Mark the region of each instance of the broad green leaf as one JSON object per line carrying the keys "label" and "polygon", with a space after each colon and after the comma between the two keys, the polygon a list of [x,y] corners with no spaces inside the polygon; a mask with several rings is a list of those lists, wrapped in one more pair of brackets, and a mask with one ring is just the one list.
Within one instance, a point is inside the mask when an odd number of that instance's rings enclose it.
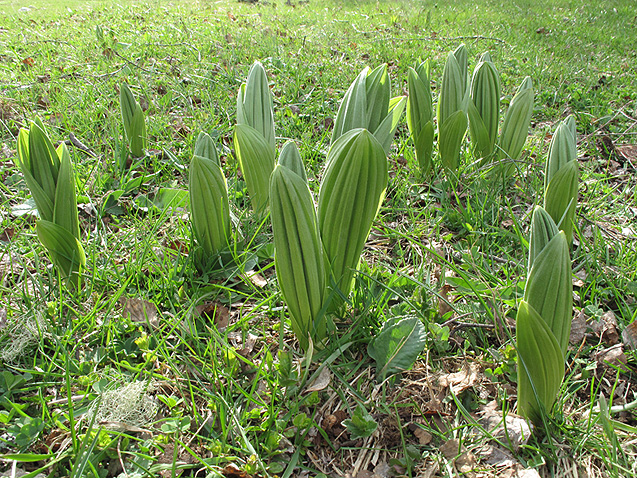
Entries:
{"label": "broad green leaf", "polygon": [[422,74],[413,68],[409,68],[408,75],[408,85],[409,95],[407,103],[407,110],[406,114],[408,127],[414,139],[422,131],[426,124],[432,121],[433,117],[431,89],[428,71],[428,61],[426,66],[420,65],[419,71],[422,71]]}
{"label": "broad green leaf", "polygon": [[483,120],[473,102],[469,102],[468,109],[468,116],[471,142],[473,143],[473,147],[477,157],[484,158],[488,157],[492,151],[492,145],[490,141],[489,134]]}
{"label": "broad green leaf", "polygon": [[402,372],[410,368],[424,349],[426,342],[426,330],[420,319],[413,317],[412,318],[396,319],[387,322],[381,331],[368,346],[368,353],[376,361],[377,377],[381,382],[389,375]]}
{"label": "broad green leaf", "polygon": [[532,217],[530,230],[529,249],[529,255],[528,270],[531,270],[536,258],[545,248],[554,236],[558,234],[559,231],[554,221],[544,208],[537,206],[534,211]]}
{"label": "broad green leaf", "polygon": [[461,70],[455,55],[451,52],[447,58],[443,73],[441,88],[437,108],[437,115],[439,128],[441,128],[453,114],[463,109],[465,94],[465,85],[462,80]]}
{"label": "broad green leaf", "polygon": [[457,61],[459,69],[460,74],[461,88],[463,92],[467,90],[468,84],[468,52],[466,48],[465,44],[460,44],[453,53],[453,54]]}
{"label": "broad green leaf", "polygon": [[195,237],[198,243],[203,249],[208,257],[212,256],[227,246],[231,232],[231,222],[226,181],[220,166],[212,159],[195,155],[191,162],[189,174],[189,187],[191,220]]}
{"label": "broad green leaf", "polygon": [[568,245],[565,234],[561,231],[553,237],[536,257],[528,276],[523,299],[538,313],[554,336],[562,352],[565,353],[569,338],[572,318],[572,283],[571,262]]}
{"label": "broad green leaf", "polygon": [[366,128],[367,112],[368,107],[367,98],[366,80],[369,70],[367,66],[352,83],[346,92],[340,106],[335,120],[331,143],[334,144],[336,140],[348,131],[359,128]]}
{"label": "broad green leaf", "polygon": [[211,160],[221,168],[221,164],[219,160],[217,150],[214,142],[208,133],[200,132],[195,143],[194,152],[194,156],[199,156]]}
{"label": "broad green leaf", "polygon": [[541,423],[542,412],[549,413],[559,391],[564,375],[564,356],[553,334],[545,322],[535,309],[526,302],[522,301],[518,310],[516,321],[516,331],[518,362],[518,412],[536,423]]}
{"label": "broad green leaf", "polygon": [[275,264],[278,282],[289,311],[293,330],[301,346],[306,351],[310,345],[309,336],[316,345],[325,338],[326,332],[325,322],[321,314],[324,305],[325,289],[325,266],[314,204],[311,193],[306,182],[295,172],[279,164],[275,168],[270,181],[270,207],[275,249]]}
{"label": "broad green leaf", "polygon": [[457,171],[459,164],[459,157],[463,139],[467,128],[467,116],[464,111],[458,110],[450,116],[447,119],[441,126],[438,140],[439,142],[439,153],[441,158],[442,166],[449,171]]}
{"label": "broad green leaf", "polygon": [[242,100],[242,108],[241,115],[238,115],[238,124],[246,124],[250,126],[260,133],[265,141],[273,150],[276,148],[275,139],[275,131],[273,111],[273,103],[272,94],[270,90],[266,73],[261,63],[255,62],[250,68],[245,85],[241,90],[239,95]]}
{"label": "broad green leaf", "polygon": [[432,157],[434,137],[434,126],[432,121],[426,123],[415,141],[415,151],[420,170],[423,175],[427,175],[431,171],[433,166],[432,161]]}
{"label": "broad green leaf", "polygon": [[278,164],[286,167],[298,175],[307,183],[307,177],[303,162],[298,149],[294,141],[289,141],[284,144],[278,159]]}
{"label": "broad green leaf", "polygon": [[[390,107],[390,81],[386,64],[382,64],[370,72],[366,78],[366,97],[367,107],[365,128],[374,133],[375,133],[386,117]],[[384,142],[379,139],[381,144]]]}
{"label": "broad green leaf", "polygon": [[143,157],[146,145],[146,131],[144,114],[141,108],[135,99],[132,92],[126,83],[120,84],[120,108],[126,137],[131,154],[135,157]]}
{"label": "broad green leaf", "polygon": [[381,144],[386,155],[388,155],[390,150],[394,135],[406,105],[406,96],[392,98],[389,104],[389,110],[387,114],[376,130],[373,132],[374,136],[379,142]]}
{"label": "broad green leaf", "polygon": [[75,178],[72,169],[69,152],[64,143],[61,143],[57,151],[60,158],[60,166],[55,196],[53,221],[58,225],[63,227],[72,234],[79,240],[80,234],[75,187]]}
{"label": "broad green leaf", "polygon": [[350,433],[350,440],[356,440],[360,438],[365,438],[371,436],[377,428],[378,424],[374,419],[360,403],[357,407],[352,415],[351,419],[345,419],[342,423],[347,428]]}
{"label": "broad green leaf", "polygon": [[234,141],[235,149],[253,206],[254,212],[261,213],[267,208],[269,192],[269,180],[275,164],[275,151],[271,146],[257,130],[246,124],[237,124],[234,131]]}
{"label": "broad green leaf", "polygon": [[39,220],[36,227],[38,237],[41,242],[48,251],[52,261],[58,269],[62,276],[67,278],[69,283],[77,288],[79,287],[81,280],[80,273],[86,262],[86,258],[82,247],[79,241],[68,231],[64,228],[52,222],[44,220]]}
{"label": "broad green leaf", "polygon": [[567,119],[560,123],[553,136],[550,143],[545,176],[545,189],[561,168],[565,166],[577,157],[576,133],[576,126],[574,118],[571,114]]}
{"label": "broad green leaf", "polygon": [[381,203],[388,181],[388,165],[385,153],[381,145],[369,131],[362,129],[356,129],[345,134],[334,143],[328,153],[327,166],[320,189],[318,204],[318,222],[332,284],[345,296],[349,294],[364,245]]}
{"label": "broad green leaf", "polygon": [[556,172],[545,190],[544,199],[544,207],[556,223],[558,228],[566,233],[566,237],[569,244],[572,243],[573,231],[573,223],[575,218],[575,214],[579,182],[578,178],[579,174],[577,160],[572,160]]}
{"label": "broad green leaf", "polygon": [[534,104],[534,93],[532,83],[530,77],[526,77],[512,100],[505,116],[500,138],[500,147],[499,158],[504,154],[514,160],[518,159],[522,151],[527,138]]}

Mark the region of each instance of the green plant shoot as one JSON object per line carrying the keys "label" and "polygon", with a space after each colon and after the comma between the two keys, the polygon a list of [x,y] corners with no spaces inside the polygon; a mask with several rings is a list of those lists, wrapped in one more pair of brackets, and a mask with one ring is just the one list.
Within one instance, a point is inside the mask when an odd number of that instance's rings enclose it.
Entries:
{"label": "green plant shoot", "polygon": [[120,104],[122,119],[130,153],[137,158],[144,156],[144,151],[147,146],[147,135],[144,114],[139,104],[135,99],[132,92],[126,83],[120,84]]}
{"label": "green plant shoot", "polygon": [[56,149],[49,138],[41,121],[37,118],[30,126],[29,130],[21,129],[18,138],[18,152],[16,164],[22,172],[35,202],[40,218],[36,226],[38,237],[48,251],[52,261],[62,276],[66,278],[69,286],[79,289],[81,282],[81,273],[86,261],[84,251],[80,242],[80,235],[74,175],[69,153],[64,142]]}
{"label": "green plant shoot", "polygon": [[409,68],[408,75],[408,83],[409,95],[407,103],[407,124],[415,146],[415,154],[417,159],[421,174],[426,175],[432,170],[432,156],[434,136],[433,111],[431,90],[430,73],[430,62],[428,60],[413,68]]}
{"label": "green plant shoot", "polygon": [[471,137],[477,157],[488,159],[493,153],[498,134],[500,107],[500,86],[499,75],[489,53],[485,52],[474,70],[471,83],[471,100],[468,107],[469,124]]}

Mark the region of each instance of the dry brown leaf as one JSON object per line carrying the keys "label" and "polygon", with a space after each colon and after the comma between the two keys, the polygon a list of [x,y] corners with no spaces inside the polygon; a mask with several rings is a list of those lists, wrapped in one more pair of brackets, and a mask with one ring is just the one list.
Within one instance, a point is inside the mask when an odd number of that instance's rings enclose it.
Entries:
{"label": "dry brown leaf", "polygon": [[453,307],[450,305],[451,301],[449,298],[449,293],[453,288],[449,284],[445,284],[440,290],[438,296],[438,310],[440,317],[444,317],[448,313],[453,310]]}
{"label": "dry brown leaf", "polygon": [[599,322],[601,323],[601,337],[603,342],[609,345],[615,345],[619,343],[620,339],[619,335],[617,331],[617,320],[614,313],[611,311],[607,311],[601,318]]}
{"label": "dry brown leaf", "polygon": [[586,314],[581,310],[580,313],[575,316],[572,321],[570,334],[569,341],[572,344],[578,344],[582,342],[587,335],[587,331],[589,330],[589,327]]}
{"label": "dry brown leaf", "polygon": [[622,340],[625,346],[630,349],[637,349],[637,321],[634,321],[626,327],[622,333]]}
{"label": "dry brown leaf", "polygon": [[13,227],[6,227],[0,234],[0,241],[5,242],[10,242],[13,238],[15,234],[15,228]]}
{"label": "dry brown leaf", "polygon": [[459,441],[456,439],[451,439],[444,443],[439,449],[439,450],[443,455],[446,458],[450,460],[456,457],[465,450],[463,450],[464,447],[461,448]]}
{"label": "dry brown leaf", "polygon": [[203,317],[208,319],[216,325],[218,329],[223,329],[227,327],[229,323],[229,309],[223,305],[216,302],[206,302],[196,307],[195,308],[195,317]]}
{"label": "dry brown leaf", "polygon": [[518,463],[508,450],[492,445],[487,445],[480,450],[480,455],[486,464],[500,468],[511,467]]}
{"label": "dry brown leaf", "polygon": [[151,302],[145,300],[134,298],[122,299],[123,309],[123,316],[130,316],[131,321],[137,323],[149,323],[153,328],[157,328],[159,326],[158,311],[156,306]]}
{"label": "dry brown leaf", "polygon": [[414,435],[418,440],[420,445],[427,445],[431,442],[433,438],[432,434],[428,432],[421,427],[416,424],[410,423],[408,428],[412,431]]}
{"label": "dry brown leaf", "polygon": [[616,146],[617,152],[626,160],[632,162],[637,162],[637,144],[628,144],[624,145],[620,145]]}
{"label": "dry brown leaf", "polygon": [[520,478],[540,478],[540,475],[536,469],[526,469],[518,471],[517,477]]}
{"label": "dry brown leaf", "polygon": [[257,287],[259,288],[263,288],[267,286],[267,280],[260,274],[254,271],[249,271],[248,273],[247,271],[247,276],[251,283]]}
{"label": "dry brown leaf", "polygon": [[516,449],[527,442],[534,428],[523,418],[517,415],[510,413],[507,414],[504,420],[501,411],[497,409],[497,403],[495,400],[480,408],[479,413],[483,417],[479,420],[483,425],[494,437],[504,441]]}
{"label": "dry brown leaf", "polygon": [[469,364],[465,363],[460,371],[442,376],[439,379],[440,386],[445,387],[449,387],[452,392],[456,395],[478,383],[479,377],[479,366],[475,363]]}
{"label": "dry brown leaf", "polygon": [[626,371],[628,370],[626,366],[627,362],[627,358],[623,351],[623,344],[617,344],[608,348],[598,352],[595,356],[596,361],[601,364],[608,365],[620,368],[622,370]]}
{"label": "dry brown leaf", "polygon": [[4,308],[0,308],[0,329],[2,329],[6,327],[7,325],[7,313],[6,308],[2,307]]}
{"label": "dry brown leaf", "polygon": [[457,470],[461,473],[467,473],[473,470],[477,467],[478,463],[476,458],[474,454],[470,452],[464,452],[453,462]]}
{"label": "dry brown leaf", "polygon": [[253,351],[258,339],[258,336],[251,333],[248,334],[244,341],[240,344],[240,338],[237,343],[236,352],[245,357],[249,356]]}
{"label": "dry brown leaf", "polygon": [[222,471],[222,475],[226,478],[251,478],[251,475],[240,469],[234,464],[230,463],[230,464],[226,465]]}
{"label": "dry brown leaf", "polygon": [[319,391],[323,390],[328,387],[331,381],[331,372],[326,365],[321,371],[316,379],[307,387],[306,391],[309,392]]}

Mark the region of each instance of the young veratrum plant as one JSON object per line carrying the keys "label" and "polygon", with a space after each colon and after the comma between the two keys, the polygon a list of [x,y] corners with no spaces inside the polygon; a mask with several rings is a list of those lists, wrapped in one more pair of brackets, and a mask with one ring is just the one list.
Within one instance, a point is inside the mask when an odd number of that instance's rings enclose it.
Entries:
{"label": "young veratrum plant", "polygon": [[516,320],[516,333],[518,361],[518,411],[536,424],[542,424],[543,417],[550,412],[560,388],[564,375],[566,350],[570,333],[572,314],[572,290],[571,263],[567,239],[563,231],[559,231],[551,217],[543,208],[538,206],[533,213],[530,240],[529,271],[523,299],[519,307]]}
{"label": "young veratrum plant", "polygon": [[37,118],[30,126],[29,130],[21,129],[18,138],[18,153],[16,163],[21,170],[35,202],[40,218],[36,226],[38,237],[49,253],[52,261],[62,276],[66,278],[69,286],[79,289],[81,282],[81,273],[86,261],[84,251],[81,245],[74,176],[69,153],[63,142],[56,150],[45,131],[44,124]]}
{"label": "young veratrum plant", "polygon": [[383,64],[371,71],[368,67],[363,70],[350,86],[343,99],[336,118],[331,143],[333,144],[344,134],[356,128],[364,128],[371,132],[388,155],[394,135],[406,103],[405,96],[390,98],[390,80],[387,71],[387,65]]}
{"label": "young veratrum plant", "polygon": [[498,73],[489,53],[485,52],[480,59],[473,72],[471,84],[471,100],[468,107],[469,124],[471,137],[477,157],[488,159],[493,153],[498,134],[500,99],[500,83]]}
{"label": "young veratrum plant", "polygon": [[323,311],[326,288],[325,263],[313,198],[308,186],[305,171],[298,151],[294,142],[288,142],[284,147],[270,179],[270,212],[274,237],[276,274],[281,291],[287,304],[293,330],[302,348],[307,351],[311,339],[313,343],[319,343],[326,337],[326,326]]}
{"label": "young veratrum plant", "polygon": [[120,105],[123,123],[130,153],[135,157],[139,158],[144,155],[144,150],[147,146],[147,135],[144,114],[139,104],[135,99],[129,87],[125,82],[120,85]]}
{"label": "young veratrum plant", "polygon": [[[534,92],[531,79],[530,77],[526,77],[521,84],[511,102],[504,119],[500,137],[499,148],[496,157],[499,160],[506,157],[516,161],[520,156],[527,138],[534,104]],[[513,169],[513,165],[502,169],[504,175],[508,176]]]}
{"label": "young veratrum plant", "polygon": [[250,69],[246,82],[239,89],[237,99],[237,123],[234,133],[234,144],[236,152],[254,210],[258,213],[263,212],[268,204],[269,186],[270,176],[274,168],[276,152],[274,119],[273,112],[273,101],[265,70],[259,62],[255,62]]}
{"label": "young veratrum plant", "polygon": [[572,244],[573,234],[573,226],[578,190],[578,173],[576,137],[576,125],[573,117],[569,115],[558,127],[553,136],[550,144],[545,174],[544,195],[544,207],[560,229],[565,232],[568,243]]}
{"label": "young veratrum plant", "polygon": [[325,255],[328,278],[328,284],[331,288],[329,310],[334,312],[349,294],[362,251],[385,193],[388,181],[388,164],[384,148],[369,131],[364,129],[356,129],[343,134],[331,147],[328,153],[326,170],[320,188],[318,206],[318,225]]}
{"label": "young veratrum plant", "polygon": [[409,68],[408,75],[408,88],[409,92],[406,115],[407,117],[407,124],[415,145],[415,153],[421,174],[426,175],[432,170],[432,155],[434,136],[433,114],[430,75],[430,62],[428,60],[413,68]]}
{"label": "young veratrum plant", "polygon": [[444,69],[440,94],[437,106],[438,132],[438,142],[441,164],[446,171],[454,174],[458,171],[460,150],[468,126],[467,112],[469,96],[467,73],[467,53],[465,45],[461,45],[458,49],[448,55]]}
{"label": "young veratrum plant", "polygon": [[230,213],[226,180],[222,170],[214,143],[209,135],[205,133],[200,133],[196,141],[194,154],[190,165],[189,176],[189,189],[192,227],[197,242],[203,251],[203,259],[202,264],[207,262],[227,246],[231,235],[231,226]]}

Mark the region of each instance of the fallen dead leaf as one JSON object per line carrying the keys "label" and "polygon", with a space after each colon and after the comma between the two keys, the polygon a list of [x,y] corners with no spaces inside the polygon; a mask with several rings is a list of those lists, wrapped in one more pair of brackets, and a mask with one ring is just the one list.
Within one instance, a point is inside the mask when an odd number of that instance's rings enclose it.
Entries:
{"label": "fallen dead leaf", "polygon": [[260,274],[254,271],[249,271],[248,273],[247,271],[247,276],[251,283],[257,287],[262,288],[266,287],[268,283],[266,279]]}
{"label": "fallen dead leaf", "polygon": [[626,327],[622,333],[622,339],[623,343],[627,348],[632,349],[637,349],[637,321],[634,321]]}
{"label": "fallen dead leaf", "polygon": [[421,427],[414,423],[410,423],[408,426],[409,430],[413,432],[414,436],[418,439],[420,445],[427,445],[431,442],[433,438],[432,434],[428,432]]}
{"label": "fallen dead leaf", "polygon": [[461,447],[459,441],[456,439],[451,439],[444,443],[439,449],[443,456],[449,460],[456,458],[459,454],[464,452],[463,447]]}
{"label": "fallen dead leaf", "polygon": [[131,321],[135,323],[149,323],[151,327],[156,328],[159,326],[158,311],[156,306],[151,302],[142,299],[132,298],[125,299],[120,299],[123,306],[123,315],[126,316],[126,315],[130,316]]}
{"label": "fallen dead leaf", "polygon": [[624,159],[633,163],[637,162],[637,144],[627,144],[623,145],[617,145],[616,148],[617,151]]}
{"label": "fallen dead leaf", "polygon": [[6,308],[2,307],[4,308],[0,308],[0,329],[2,329],[6,327],[7,325],[7,313]]}
{"label": "fallen dead leaf", "polygon": [[473,470],[477,467],[478,463],[476,458],[474,454],[470,452],[464,452],[453,462],[458,472],[465,474]]}
{"label": "fallen dead leaf", "polygon": [[259,337],[256,334],[249,333],[242,342],[241,337],[239,337],[235,345],[236,352],[245,357],[249,356],[253,351]]}
{"label": "fallen dead leaf", "polygon": [[578,344],[582,342],[587,335],[587,331],[589,330],[589,327],[586,314],[581,310],[572,320],[569,342],[572,344]]}
{"label": "fallen dead leaf", "polygon": [[475,363],[469,364],[465,363],[460,371],[442,376],[439,379],[439,385],[443,387],[449,387],[452,392],[456,395],[478,383],[479,377],[479,366]]}
{"label": "fallen dead leaf", "polygon": [[319,391],[323,390],[328,387],[331,381],[331,372],[326,365],[321,371],[316,379],[307,387],[306,391],[309,392]]}
{"label": "fallen dead leaf", "polygon": [[251,478],[251,475],[240,469],[235,465],[231,463],[225,466],[221,473],[224,477],[229,478]]}
{"label": "fallen dead leaf", "polygon": [[225,329],[229,324],[229,309],[223,305],[215,302],[207,302],[196,307],[195,308],[195,317],[205,317],[214,323],[218,329]]}
{"label": "fallen dead leaf", "polygon": [[527,442],[534,428],[523,418],[514,414],[508,413],[504,419],[500,410],[498,410],[496,401],[491,401],[480,409],[478,413],[482,415],[480,421],[483,425],[494,437],[504,441],[509,444],[515,449]]}
{"label": "fallen dead leaf", "polygon": [[449,284],[445,284],[440,290],[438,296],[438,310],[440,317],[444,317],[445,315],[453,310],[453,307],[450,305],[451,301],[449,298],[449,293],[453,288]]}
{"label": "fallen dead leaf", "polygon": [[10,242],[13,238],[15,234],[15,228],[11,227],[6,227],[0,234],[0,241],[5,242]]}
{"label": "fallen dead leaf", "polygon": [[595,356],[597,362],[603,365],[608,365],[620,368],[622,370],[626,371],[628,370],[626,366],[627,362],[627,358],[623,351],[623,344],[617,344],[608,348],[598,352]]}
{"label": "fallen dead leaf", "polygon": [[619,343],[620,339],[619,335],[617,331],[617,320],[615,314],[611,311],[607,311],[601,318],[597,323],[595,329],[600,335],[603,342],[609,345],[615,345]]}
{"label": "fallen dead leaf", "polygon": [[483,460],[483,462],[489,465],[502,468],[511,467],[518,463],[514,458],[509,451],[498,446],[487,445],[479,451],[479,453]]}
{"label": "fallen dead leaf", "polygon": [[35,66],[35,62],[34,58],[30,57],[27,57],[27,58],[22,59],[22,64],[27,67],[31,67]]}
{"label": "fallen dead leaf", "polygon": [[540,478],[540,475],[537,470],[533,469],[526,469],[518,471],[517,477],[520,478]]}

